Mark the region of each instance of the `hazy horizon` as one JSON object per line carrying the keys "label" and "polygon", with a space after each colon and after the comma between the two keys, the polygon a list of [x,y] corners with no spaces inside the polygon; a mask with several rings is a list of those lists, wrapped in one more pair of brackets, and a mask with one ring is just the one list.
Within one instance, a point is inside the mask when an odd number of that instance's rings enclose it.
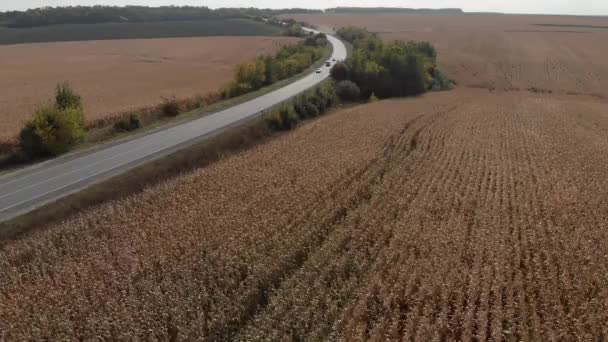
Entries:
{"label": "hazy horizon", "polygon": [[174,1],[168,0],[52,0],[4,0],[0,6],[0,11],[21,10],[50,6],[70,6],[81,5],[85,6],[100,5],[111,5],[115,6],[134,5],[160,6],[171,5],[207,6],[212,8],[225,7],[289,8],[295,7],[304,8],[323,9],[335,7],[397,7],[420,8],[460,8],[467,12],[495,12],[519,14],[579,15],[608,15],[608,1],[601,3],[594,0],[582,0],[575,3],[568,0],[541,0],[537,1],[515,0],[509,2],[494,0],[482,1],[460,0],[401,1],[397,0],[374,1],[314,0],[263,0],[257,1],[231,0],[211,0],[204,2],[189,0]]}

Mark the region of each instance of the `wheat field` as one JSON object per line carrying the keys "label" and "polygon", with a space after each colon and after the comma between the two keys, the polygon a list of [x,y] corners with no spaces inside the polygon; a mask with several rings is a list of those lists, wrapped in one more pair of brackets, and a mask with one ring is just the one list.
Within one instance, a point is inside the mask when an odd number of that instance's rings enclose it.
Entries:
{"label": "wheat field", "polygon": [[160,104],[163,97],[168,98],[174,95],[181,99],[221,90],[233,78],[236,66],[241,62],[262,54],[271,54],[282,46],[295,42],[296,38],[280,37],[199,37],[192,38],[136,39],[25,44],[0,46],[0,119],[0,141],[8,141],[16,137],[24,124],[41,105],[51,101],[57,84],[68,81],[82,97],[87,121],[92,122],[131,110],[135,110]]}
{"label": "wheat field", "polygon": [[608,336],[608,160],[608,115],[605,102],[599,99],[527,93],[490,93],[486,90],[463,88],[413,99],[391,100],[344,109],[309,123],[264,144],[149,189],[129,198],[104,204],[16,241],[3,241],[0,250],[0,340],[42,339],[241,340],[414,340],[418,341],[471,340],[515,341],[562,340],[598,341]]}

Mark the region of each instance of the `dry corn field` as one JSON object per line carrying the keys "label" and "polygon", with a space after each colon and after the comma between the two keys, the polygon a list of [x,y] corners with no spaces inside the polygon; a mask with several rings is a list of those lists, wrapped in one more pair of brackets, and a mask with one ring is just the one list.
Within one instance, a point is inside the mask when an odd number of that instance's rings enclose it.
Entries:
{"label": "dry corn field", "polygon": [[58,82],[69,81],[83,97],[86,119],[90,122],[123,112],[161,103],[161,97],[177,96],[185,98],[218,90],[232,79],[237,64],[258,55],[271,53],[286,44],[297,41],[293,38],[281,37],[204,37],[196,38],[143,39],[55,43],[43,43],[0,46],[0,135],[0,140],[9,140],[17,136],[24,123],[40,105],[51,100]]}
{"label": "dry corn field", "polygon": [[502,91],[524,91],[549,92],[561,94],[585,94],[607,99],[608,93],[608,17],[580,17],[520,15],[429,15],[407,14],[326,14],[322,15],[292,15],[297,19],[312,23],[328,29],[353,25],[367,27],[370,31],[377,32],[386,40],[423,40],[432,42],[438,50],[438,61],[442,69],[462,87],[481,88]]}
{"label": "dry corn field", "polygon": [[307,124],[266,143],[123,200],[104,204],[17,241],[4,241],[0,251],[0,340],[48,339],[231,340],[392,340],[597,341],[608,336],[608,169],[608,113],[602,100],[523,93],[489,94],[487,90],[461,89],[414,99],[384,101],[342,110]]}

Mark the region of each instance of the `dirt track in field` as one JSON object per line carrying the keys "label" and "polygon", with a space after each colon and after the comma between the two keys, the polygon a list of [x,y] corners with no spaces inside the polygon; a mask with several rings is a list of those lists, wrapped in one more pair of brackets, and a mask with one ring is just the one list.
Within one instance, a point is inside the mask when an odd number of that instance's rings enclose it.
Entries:
{"label": "dirt track in field", "polygon": [[89,121],[109,116],[115,113],[157,104],[166,96],[188,97],[217,90],[231,80],[236,64],[260,54],[270,53],[282,45],[293,42],[293,38],[275,37],[206,37],[202,38],[180,38],[28,44],[0,46],[0,136],[0,141],[15,137],[24,123],[40,104],[51,100],[56,84],[68,80],[82,96],[85,105],[86,117]]}
{"label": "dirt track in field", "polygon": [[[351,14],[329,14],[325,15],[293,15],[294,18],[315,24],[325,28],[338,28],[351,25],[367,27],[371,31],[377,32],[387,40],[424,40],[432,42],[438,50],[440,66],[461,86],[482,88],[500,91],[524,91],[555,92],[563,94],[583,94],[598,97],[608,98],[608,24],[608,18],[595,18],[543,16],[491,15],[436,15],[380,14],[355,15]],[[538,26],[538,24],[565,25],[559,26]],[[583,26],[597,26],[592,28]],[[567,26],[577,25],[582,27]]]}
{"label": "dirt track in field", "polygon": [[0,248],[0,335],[12,339],[49,337],[53,339],[81,336],[200,339],[265,338],[284,340],[294,337],[347,340],[387,339],[526,340],[595,340],[608,334],[608,160],[608,115],[605,101],[575,97],[521,93],[490,93],[486,90],[461,88],[450,92],[429,94],[417,99],[392,100],[346,109],[319,119],[256,148],[155,187],[133,197],[89,210],[61,224]]}

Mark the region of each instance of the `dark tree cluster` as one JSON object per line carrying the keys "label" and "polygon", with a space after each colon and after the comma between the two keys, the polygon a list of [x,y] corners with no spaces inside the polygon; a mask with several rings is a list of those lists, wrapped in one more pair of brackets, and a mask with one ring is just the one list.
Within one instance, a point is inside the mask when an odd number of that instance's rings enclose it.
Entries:
{"label": "dark tree cluster", "polygon": [[383,42],[376,34],[369,32],[365,29],[354,27],[346,27],[338,31],[339,36],[353,45],[353,51],[346,61],[336,64],[331,72],[332,78],[338,82],[347,80],[355,83],[359,88],[362,97],[366,99],[373,95],[383,98],[418,95],[434,88],[436,72],[436,64],[437,54],[435,49],[429,42],[401,41],[395,41],[388,43]]}

